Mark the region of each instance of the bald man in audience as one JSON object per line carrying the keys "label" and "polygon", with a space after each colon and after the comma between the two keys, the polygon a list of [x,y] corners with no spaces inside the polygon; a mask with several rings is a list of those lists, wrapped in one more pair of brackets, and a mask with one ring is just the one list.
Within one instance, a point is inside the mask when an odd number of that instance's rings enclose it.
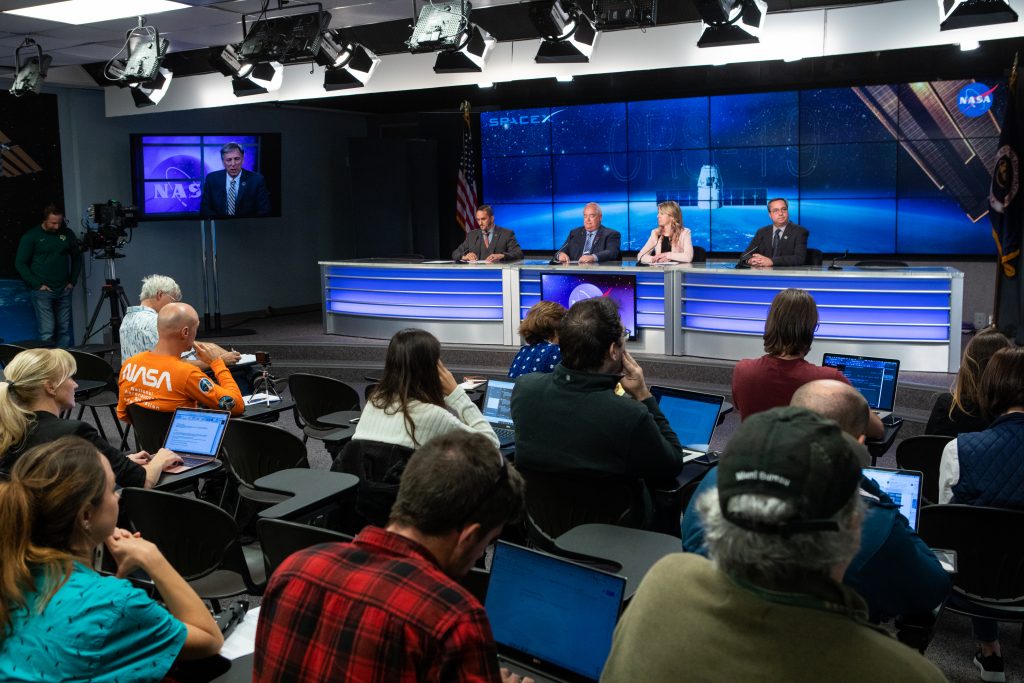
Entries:
{"label": "bald man in audience", "polygon": [[[846,570],[843,583],[858,592],[868,604],[871,620],[876,622],[898,616],[926,613],[941,603],[950,590],[950,579],[924,541],[909,527],[909,523],[899,512],[899,506],[870,479],[862,478],[860,492],[866,506],[862,524],[860,549]],[[842,431],[863,445],[870,412],[866,399],[852,386],[836,380],[816,380],[802,385],[793,395],[790,405],[809,409],[837,423]],[[684,551],[707,555],[703,526],[696,511],[696,500],[705,492],[717,487],[718,475],[716,467],[707,474],[692,497],[682,520],[681,529]],[[855,449],[863,467],[870,464],[866,448]]]}
{"label": "bald man in audience", "polygon": [[[230,411],[234,415],[241,415],[245,408],[241,393],[223,359],[217,358],[207,344],[194,340],[199,323],[198,315],[192,307],[183,303],[169,303],[160,309],[157,320],[159,339],[153,350],[139,353],[124,361],[119,378],[119,402],[117,408],[118,418],[129,422],[127,407],[136,404],[147,409],[164,412],[172,412],[179,407],[203,407]],[[197,357],[209,366],[214,375],[212,379],[195,366],[181,359],[181,354],[191,348],[195,349]]]}

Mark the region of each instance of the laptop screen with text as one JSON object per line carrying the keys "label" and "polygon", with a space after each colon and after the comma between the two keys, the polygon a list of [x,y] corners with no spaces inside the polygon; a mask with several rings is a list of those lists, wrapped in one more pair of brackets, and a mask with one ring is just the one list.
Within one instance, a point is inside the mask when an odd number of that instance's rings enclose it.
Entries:
{"label": "laptop screen with text", "polygon": [[893,411],[900,363],[900,360],[874,358],[836,354],[824,354],[822,366],[838,369],[867,400],[872,410]]}
{"label": "laptop screen with text", "polygon": [[226,411],[218,411],[183,408],[178,408],[175,412],[163,446],[180,454],[215,457],[219,449],[231,414]]}

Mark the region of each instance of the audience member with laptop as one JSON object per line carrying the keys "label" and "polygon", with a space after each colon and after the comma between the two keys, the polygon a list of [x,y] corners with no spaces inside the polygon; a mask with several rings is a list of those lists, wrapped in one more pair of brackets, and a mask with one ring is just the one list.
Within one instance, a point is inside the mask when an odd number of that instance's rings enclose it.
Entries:
{"label": "audience member with laptop", "polygon": [[718,485],[697,498],[696,506],[705,530],[710,561],[692,553],[668,555],[652,567],[620,620],[601,680],[608,683],[677,680],[736,681],[745,680],[878,681],[944,681],[942,673],[925,657],[868,622],[868,607],[862,598],[841,582],[861,543],[864,509],[860,460],[863,447],[831,421],[805,408],[787,407],[760,412],[744,420],[730,440],[718,468]]}
{"label": "audience member with laptop", "polygon": [[[154,544],[117,527],[119,492],[109,462],[91,443],[77,436],[67,436],[30,450],[15,465],[9,482],[0,484],[0,574],[5,578],[0,584],[0,681],[160,681],[176,661],[215,656],[224,641],[215,620],[191,586],[174,570]],[[152,579],[164,605],[159,604],[123,578],[140,569]],[[92,569],[102,543],[117,564],[117,576],[103,576]]]}
{"label": "audience member with laptop", "polygon": [[[930,549],[915,532],[921,496],[921,476],[919,472],[906,474],[907,484],[892,471],[866,469],[860,489],[864,502],[860,547],[846,569],[842,582],[858,592],[866,601],[873,622],[904,615],[923,614],[938,606],[950,591],[950,579]],[[816,380],[804,385],[794,394],[791,405],[808,409],[836,423],[844,433],[863,444],[869,411],[866,399],[850,385],[834,380]],[[717,467],[707,474],[692,497],[681,524],[684,551],[707,555],[706,534],[700,516],[696,513],[699,497],[714,489],[720,479]],[[862,466],[868,463],[868,454],[862,446],[850,446]],[[911,495],[900,496],[898,504],[888,495],[888,491],[903,491]],[[880,487],[877,482],[880,478],[889,486]]]}
{"label": "audience member with laptop", "polygon": [[76,384],[73,378],[77,368],[74,357],[64,349],[37,349],[21,350],[3,370],[7,381],[0,382],[0,475],[8,474],[22,455],[34,446],[49,443],[63,436],[75,435],[86,439],[107,458],[119,486],[151,487],[156,484],[164,470],[181,462],[177,454],[164,448],[153,454],[143,451],[126,454],[103,438],[92,425],[80,420],[60,418],[61,413],[74,409]]}
{"label": "audience member with laptop", "polygon": [[403,680],[517,682],[520,676],[501,671],[488,617],[478,600],[458,582],[501,534],[504,525],[518,519],[524,511],[524,482],[514,467],[505,462],[491,440],[480,434],[456,430],[435,438],[416,451],[407,464],[387,528],[368,526],[350,543],[323,544],[291,555],[273,574],[263,598],[256,636],[254,680],[266,682],[361,681],[365,683]]}
{"label": "audience member with laptop", "polygon": [[[980,432],[962,433],[947,444],[942,454],[939,477],[939,502],[1024,510],[1024,380],[1024,347],[1003,348],[993,354],[980,380],[979,405],[982,418],[990,422],[988,428]],[[975,662],[985,681],[1004,681],[1005,677],[996,621],[974,618],[972,622],[974,637],[978,644]],[[1017,538],[1006,542],[1020,542]]]}
{"label": "audience member with laptop", "polygon": [[[765,325],[764,338],[765,355],[757,359],[743,359],[734,366],[732,381],[732,400],[742,419],[771,408],[788,405],[796,389],[810,381],[818,379],[832,379],[850,383],[840,370],[829,367],[818,367],[806,361],[805,356],[809,353],[819,321],[817,304],[806,290],[789,288],[778,293],[772,301]],[[886,433],[878,415],[871,414],[866,434],[869,439],[879,439]]]}

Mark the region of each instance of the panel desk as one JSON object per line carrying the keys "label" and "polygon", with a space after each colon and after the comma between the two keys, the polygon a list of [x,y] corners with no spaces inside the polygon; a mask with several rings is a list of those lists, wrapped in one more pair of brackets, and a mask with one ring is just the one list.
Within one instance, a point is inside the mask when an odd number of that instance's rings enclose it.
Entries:
{"label": "panel desk", "polygon": [[519,346],[518,324],[539,297],[542,272],[585,272],[636,275],[638,339],[626,344],[632,352],[735,360],[763,355],[763,327],[772,298],[787,287],[807,289],[818,303],[820,322],[809,361],[820,364],[823,353],[830,352],[900,359],[904,371],[956,372],[959,367],[963,288],[963,272],[947,267],[876,269],[847,266],[838,272],[819,267],[736,270],[733,261],[638,268],[631,262],[575,266],[551,266],[545,261],[528,260],[506,264],[477,265],[367,259],[321,263],[324,333],[388,340],[397,330],[413,326],[431,331],[444,343]]}

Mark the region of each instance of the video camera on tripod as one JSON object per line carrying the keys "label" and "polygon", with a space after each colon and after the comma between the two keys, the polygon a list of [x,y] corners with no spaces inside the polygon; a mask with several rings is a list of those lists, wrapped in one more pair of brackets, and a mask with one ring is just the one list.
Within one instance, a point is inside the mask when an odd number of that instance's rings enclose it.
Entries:
{"label": "video camera on tripod", "polygon": [[[110,200],[106,203],[90,205],[87,209],[88,223],[84,218],[82,223],[85,230],[81,235],[80,247],[83,252],[90,251],[94,259],[111,259],[121,257],[115,252],[131,241],[130,231],[138,226],[137,208],[133,206],[125,206],[115,200]],[[95,224],[94,228],[90,223]]]}

